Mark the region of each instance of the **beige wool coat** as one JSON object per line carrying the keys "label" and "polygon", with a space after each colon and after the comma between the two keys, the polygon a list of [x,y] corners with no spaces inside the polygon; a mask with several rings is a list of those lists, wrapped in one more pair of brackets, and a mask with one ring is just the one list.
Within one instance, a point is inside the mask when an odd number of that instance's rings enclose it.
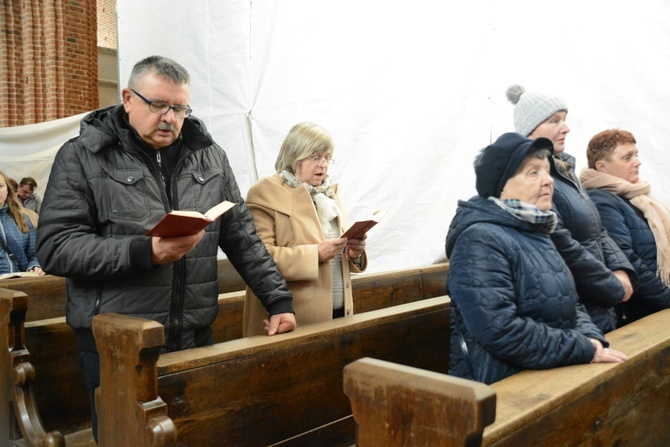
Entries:
{"label": "beige wool coat", "polygon": [[[332,274],[330,262],[319,263],[318,254],[318,243],[325,239],[312,198],[304,186],[294,188],[285,184],[277,173],[261,180],[250,188],[246,202],[253,216],[258,234],[273,257],[281,273],[287,281],[293,296],[293,305],[298,326],[332,319]],[[263,320],[268,318],[268,314],[251,290],[247,287],[244,311],[243,331],[245,336],[265,334]],[[367,266],[367,257],[365,251],[362,256],[359,268],[344,255],[342,257],[342,268],[345,298],[344,303],[345,317],[353,314],[353,304],[350,272],[362,272]],[[333,185],[334,197],[342,214],[338,219],[341,233],[349,225],[346,215],[346,209],[338,194],[338,185]]]}

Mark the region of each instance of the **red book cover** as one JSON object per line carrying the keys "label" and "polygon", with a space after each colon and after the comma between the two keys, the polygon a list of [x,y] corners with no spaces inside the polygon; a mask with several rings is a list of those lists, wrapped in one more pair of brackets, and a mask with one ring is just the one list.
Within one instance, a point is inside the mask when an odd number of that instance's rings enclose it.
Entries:
{"label": "red book cover", "polygon": [[197,233],[208,225],[216,220],[216,219],[235,205],[233,202],[223,201],[209,210],[204,214],[194,211],[173,211],[167,214],[150,230],[146,234],[146,236],[159,237],[174,237],[191,235]]}
{"label": "red book cover", "polygon": [[383,218],[387,211],[379,210],[374,213],[370,219],[357,221],[352,224],[340,237],[345,237],[349,239],[360,239],[373,227]]}

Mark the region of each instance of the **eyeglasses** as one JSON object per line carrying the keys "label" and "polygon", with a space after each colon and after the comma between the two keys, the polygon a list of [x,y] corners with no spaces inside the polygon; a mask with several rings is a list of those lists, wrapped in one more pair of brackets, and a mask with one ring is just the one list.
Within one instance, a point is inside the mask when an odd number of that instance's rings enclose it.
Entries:
{"label": "eyeglasses", "polygon": [[306,158],[306,159],[312,162],[314,162],[318,164],[324,163],[327,165],[331,165],[335,163],[335,160],[331,158],[328,158],[316,155],[313,155]]}
{"label": "eyeglasses", "polygon": [[173,106],[166,103],[162,101],[154,100],[150,100],[145,97],[133,89],[129,89],[145,102],[149,106],[149,110],[153,113],[163,115],[167,113],[172,108],[175,118],[183,119],[187,117],[191,114],[192,110],[189,106]]}

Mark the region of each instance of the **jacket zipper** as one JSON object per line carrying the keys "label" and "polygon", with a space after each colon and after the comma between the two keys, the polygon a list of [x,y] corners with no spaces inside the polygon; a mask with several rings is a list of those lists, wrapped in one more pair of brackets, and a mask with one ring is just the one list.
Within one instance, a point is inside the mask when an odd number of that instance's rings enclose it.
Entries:
{"label": "jacket zipper", "polygon": [[[580,195],[584,198],[588,208],[591,212],[594,222],[596,222],[600,219],[596,215],[597,211],[583,188],[572,179],[571,176],[567,175],[560,169],[556,168],[556,170],[562,177],[573,185],[574,185]],[[595,244],[598,251],[601,259],[604,264],[606,261],[604,252],[600,244],[600,238],[598,237]]]}
{"label": "jacket zipper", "polygon": [[[186,283],[185,278],[186,274],[185,265],[185,259],[183,258],[174,263],[173,268],[173,286],[170,310],[170,327],[167,338],[168,342],[167,347],[168,351],[174,351],[182,349],[183,321],[183,312]],[[176,164],[174,170],[171,174],[172,204],[179,204],[178,190],[176,182],[176,175],[183,163],[186,157],[182,155]],[[159,161],[161,153],[157,153]],[[161,179],[163,179],[161,169]]]}

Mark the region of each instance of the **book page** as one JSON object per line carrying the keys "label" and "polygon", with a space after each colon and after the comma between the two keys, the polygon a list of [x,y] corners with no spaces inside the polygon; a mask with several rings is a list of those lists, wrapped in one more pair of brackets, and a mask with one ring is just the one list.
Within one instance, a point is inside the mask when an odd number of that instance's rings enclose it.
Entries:
{"label": "book page", "polygon": [[208,219],[214,220],[234,206],[236,206],[234,202],[224,201],[213,207],[205,213],[205,217],[210,218]]}
{"label": "book page", "polygon": [[177,211],[173,211],[169,214],[180,216],[198,218],[202,219],[207,218],[207,216],[202,214],[202,213],[195,211],[179,210],[175,210]]}

